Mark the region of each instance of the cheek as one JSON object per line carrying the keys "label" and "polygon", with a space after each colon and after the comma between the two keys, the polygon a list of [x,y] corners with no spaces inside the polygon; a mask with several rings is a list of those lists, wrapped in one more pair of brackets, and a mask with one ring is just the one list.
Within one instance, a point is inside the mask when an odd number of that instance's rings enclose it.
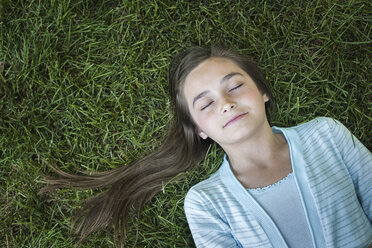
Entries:
{"label": "cheek", "polygon": [[205,126],[206,120],[206,119],[202,117],[204,116],[194,116],[194,119],[197,125],[201,128],[203,128]]}
{"label": "cheek", "polygon": [[250,105],[254,105],[261,104],[261,101],[263,105],[264,103],[264,97],[260,92],[256,92],[252,90],[252,91],[247,92],[246,94],[242,95],[241,100],[245,103],[249,104]]}
{"label": "cheek", "polygon": [[205,114],[203,115],[196,115],[193,117],[197,125],[201,130],[205,131],[209,130],[211,126],[210,123],[211,123],[211,119],[209,115]]}

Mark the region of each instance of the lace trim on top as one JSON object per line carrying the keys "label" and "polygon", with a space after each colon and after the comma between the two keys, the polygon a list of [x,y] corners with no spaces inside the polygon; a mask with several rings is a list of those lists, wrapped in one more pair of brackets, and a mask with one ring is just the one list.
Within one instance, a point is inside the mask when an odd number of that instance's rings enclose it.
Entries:
{"label": "lace trim on top", "polygon": [[274,188],[282,184],[290,179],[290,177],[292,177],[293,172],[290,172],[286,177],[270,185],[260,188],[248,188],[247,190],[252,193],[262,193]]}

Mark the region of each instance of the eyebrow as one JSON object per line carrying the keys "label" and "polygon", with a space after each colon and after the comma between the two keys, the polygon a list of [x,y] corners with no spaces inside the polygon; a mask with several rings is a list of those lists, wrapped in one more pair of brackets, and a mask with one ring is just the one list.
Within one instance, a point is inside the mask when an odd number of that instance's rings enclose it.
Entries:
{"label": "eyebrow", "polygon": [[[237,75],[239,75],[244,76],[241,73],[237,72],[233,72],[231,73],[230,73],[226,75],[221,79],[220,84],[222,84],[229,80],[233,77]],[[202,92],[196,96],[193,100],[193,107],[196,101],[197,101],[208,93],[210,91],[204,91]]]}

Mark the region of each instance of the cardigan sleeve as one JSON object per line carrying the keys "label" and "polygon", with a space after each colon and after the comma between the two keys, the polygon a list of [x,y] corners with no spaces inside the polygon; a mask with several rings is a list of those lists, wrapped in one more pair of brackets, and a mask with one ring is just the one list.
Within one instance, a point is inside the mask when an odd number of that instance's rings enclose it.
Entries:
{"label": "cardigan sleeve", "polygon": [[342,124],[338,121],[327,118],[327,121],[330,127],[330,131],[339,150],[352,179],[358,198],[362,207],[370,222],[372,222],[372,153]]}
{"label": "cardigan sleeve", "polygon": [[200,195],[192,189],[191,189],[186,196],[184,206],[185,212],[190,229],[195,243],[197,248],[204,247],[224,248],[227,247],[241,247],[237,242],[233,236],[228,225],[222,220],[217,211],[212,204],[208,204],[206,199],[205,199]]}

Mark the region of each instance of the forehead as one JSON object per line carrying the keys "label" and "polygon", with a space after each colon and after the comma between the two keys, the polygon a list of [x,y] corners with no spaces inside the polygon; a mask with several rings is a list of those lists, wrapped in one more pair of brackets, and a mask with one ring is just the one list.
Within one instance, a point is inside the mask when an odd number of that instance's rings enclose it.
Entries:
{"label": "forehead", "polygon": [[219,83],[222,78],[228,74],[233,72],[237,72],[243,74],[241,75],[247,76],[244,70],[241,69],[236,63],[229,59],[225,58],[214,57],[206,60],[201,63],[188,74],[184,82],[183,87],[183,92],[186,99],[192,97],[196,94],[208,89],[212,84]]}
{"label": "forehead", "polygon": [[229,59],[225,58],[213,57],[206,60],[201,63],[188,74],[185,80],[185,84],[191,83],[195,81],[210,81],[214,79],[222,78],[229,73],[234,72],[239,72],[243,74],[244,72],[236,63]]}

